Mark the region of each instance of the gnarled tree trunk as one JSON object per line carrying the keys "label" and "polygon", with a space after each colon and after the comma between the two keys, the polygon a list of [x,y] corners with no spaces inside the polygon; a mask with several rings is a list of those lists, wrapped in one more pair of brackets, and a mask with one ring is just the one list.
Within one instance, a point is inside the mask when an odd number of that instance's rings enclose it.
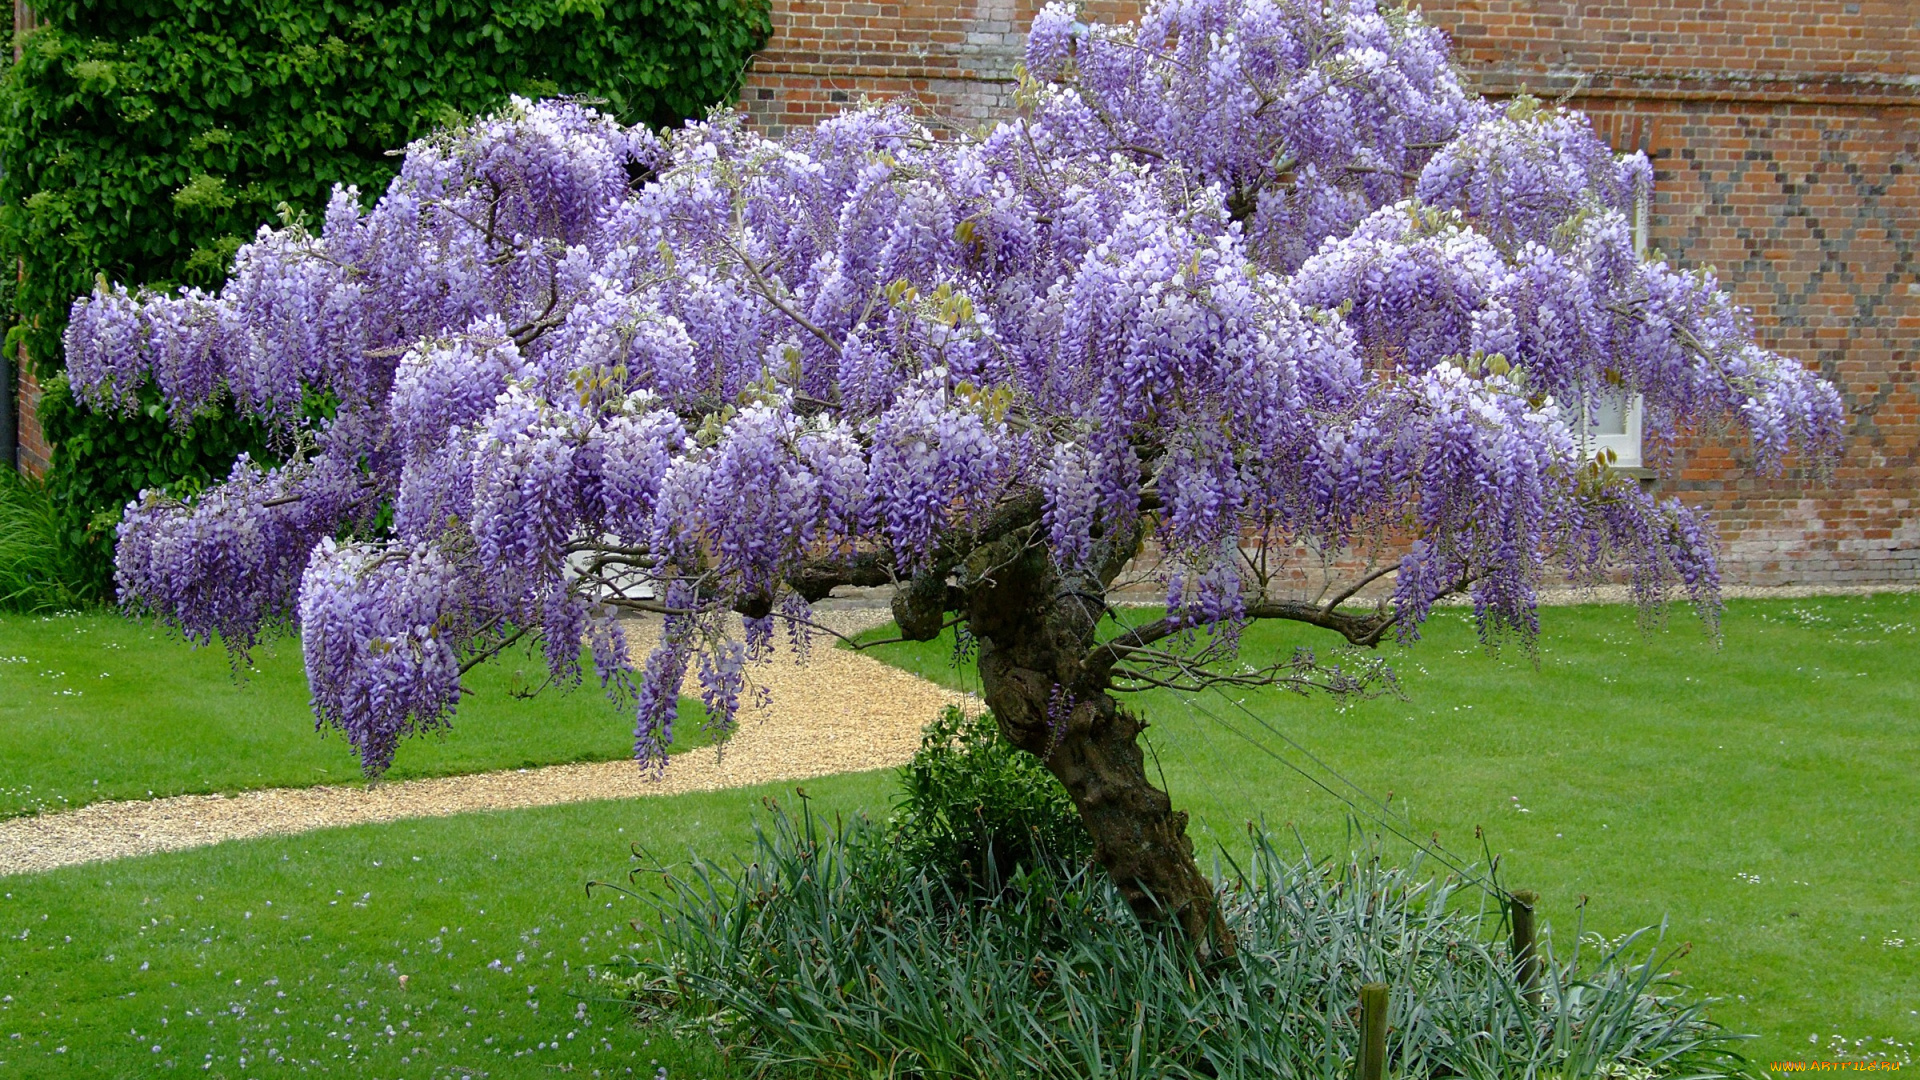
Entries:
{"label": "gnarled tree trunk", "polygon": [[[1094,842],[1096,856],[1143,922],[1170,920],[1177,924],[1201,959],[1230,955],[1234,946],[1218,910],[1215,893],[1196,863],[1185,812],[1173,810],[1168,795],[1149,782],[1138,737],[1147,725],[1113,698],[1106,666],[1086,663],[1104,604],[1104,590],[1139,543],[1137,534],[1108,546],[1104,565],[1078,581],[1062,577],[1044,550],[1012,535],[975,549],[960,575],[962,595],[952,598],[979,643],[978,663],[985,697],[1005,735],[1013,744],[1039,757],[1070,794]],[[895,604],[903,627],[917,618],[914,608],[941,602],[932,596],[915,597],[911,588]]]}

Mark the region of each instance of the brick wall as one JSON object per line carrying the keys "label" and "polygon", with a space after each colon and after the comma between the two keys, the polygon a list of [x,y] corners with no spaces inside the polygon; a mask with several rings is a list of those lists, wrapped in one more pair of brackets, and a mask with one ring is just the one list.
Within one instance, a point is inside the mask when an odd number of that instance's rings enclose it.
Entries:
{"label": "brick wall", "polygon": [[[1713,265],[1754,317],[1762,342],[1817,367],[1843,389],[1851,419],[1847,455],[1827,478],[1794,467],[1778,478],[1755,477],[1740,443],[1698,435],[1681,444],[1662,487],[1715,511],[1725,543],[1727,579],[1740,584],[1913,582],[1920,577],[1920,264],[1920,4],[1907,0],[1437,0],[1422,5],[1429,20],[1452,34],[1461,68],[1484,93],[1562,97],[1588,112],[1617,149],[1644,148],[1654,157],[1657,183],[1650,224],[1652,245],[1683,266]],[[933,112],[969,128],[1004,113],[1023,27],[1037,5],[1031,0],[870,4],[816,0],[774,0],[775,35],[750,72],[741,104],[770,134],[811,122],[864,95],[914,94]],[[1089,7],[1089,19],[1127,18],[1138,8],[1119,0]]]}
{"label": "brick wall", "polygon": [[25,355],[17,356],[16,383],[17,466],[20,470],[43,476],[50,462],[51,450],[38,420],[38,407],[42,392],[30,370]]}
{"label": "brick wall", "polygon": [[792,127],[809,125],[865,95],[893,97],[910,94],[935,107],[940,116],[969,126],[987,121],[1001,107],[1002,89],[1020,55],[1021,29],[1034,11],[1028,0],[979,0],[975,2],[875,3],[862,0],[775,0],[773,38],[752,64],[742,101],[755,123],[776,135]]}
{"label": "brick wall", "polygon": [[[773,0],[774,37],[755,60],[745,82],[741,104],[763,131],[776,136],[792,127],[809,125],[863,96],[881,97],[914,96],[940,118],[969,129],[994,121],[1006,113],[1027,27],[1041,0],[918,0],[906,3],[876,3],[847,0]],[[1086,6],[1090,19],[1131,18],[1138,6],[1121,0],[1099,0]]]}
{"label": "brick wall", "polygon": [[1702,439],[1682,448],[1671,489],[1713,508],[1722,521],[1729,563],[1751,584],[1920,581],[1920,382],[1915,379],[1920,341],[1920,292],[1914,246],[1920,210],[1920,109],[1691,102],[1673,110],[1669,151],[1658,156],[1654,236],[1679,264],[1717,266],[1739,300],[1752,308],[1763,342],[1816,367],[1844,390],[1850,423],[1847,455],[1829,478],[1810,478],[1797,469],[1776,480],[1751,477],[1740,444]]}
{"label": "brick wall", "polygon": [[1762,343],[1816,367],[1843,389],[1850,422],[1847,455],[1826,478],[1792,467],[1780,478],[1755,477],[1740,442],[1697,436],[1680,446],[1664,488],[1716,512],[1730,581],[1751,584],[1855,584],[1920,581],[1920,269],[1914,249],[1920,222],[1920,7],[1907,0],[1850,3],[1795,0],[1638,0],[1633,4],[1534,0],[1457,0],[1427,7],[1430,18],[1453,33],[1461,65],[1485,92],[1569,96],[1618,147],[1648,149],[1657,170],[1651,243],[1681,266],[1714,266],[1740,303],[1751,308]]}
{"label": "brick wall", "polygon": [[[52,452],[39,422],[38,412],[41,390],[32,373],[32,366],[23,350],[14,357],[14,387],[8,388],[0,383],[0,394],[10,390],[14,394],[16,438],[15,458],[19,469],[38,475],[45,474]],[[21,56],[20,35],[42,23],[25,0],[13,0],[14,40],[13,58],[17,62]]]}
{"label": "brick wall", "polygon": [[1446,0],[1422,5],[1430,20],[1453,34],[1456,59],[1488,92],[1565,90],[1579,85],[1620,98],[1666,101],[1733,96],[1789,101],[1889,98],[1910,106],[1916,86],[1916,56],[1920,56],[1920,15],[1910,0],[1611,0]]}

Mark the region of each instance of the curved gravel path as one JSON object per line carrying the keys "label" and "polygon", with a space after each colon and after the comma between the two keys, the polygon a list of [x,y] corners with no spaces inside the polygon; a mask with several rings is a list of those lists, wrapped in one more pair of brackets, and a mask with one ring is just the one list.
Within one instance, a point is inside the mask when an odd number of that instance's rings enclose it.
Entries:
{"label": "curved gravel path", "polygon": [[[660,779],[650,778],[632,761],[566,765],[356,787],[278,788],[231,795],[200,795],[94,804],[71,811],[0,821],[0,876],[144,854],[180,850],[231,840],[385,821],[596,800],[682,794],[895,766],[908,760],[918,745],[922,728],[949,703],[979,709],[978,702],[862,655],[835,648],[822,635],[805,666],[798,663],[782,641],[773,662],[750,669],[750,678],[772,692],[771,704],[763,711],[744,706],[740,727],[724,748],[706,747],[674,755]],[[821,622],[845,634],[886,620],[884,609],[822,613]],[[635,653],[643,657],[658,626],[641,623],[628,629]]]}
{"label": "curved gravel path", "polygon": [[[768,710],[745,709],[740,729],[723,749],[704,748],[673,756],[662,778],[649,778],[631,761],[566,765],[358,787],[319,787],[93,804],[76,810],[0,821],[0,876],[249,838],[355,824],[595,800],[680,794],[895,766],[911,758],[924,725],[949,703],[980,709],[978,700],[951,692],[860,654],[832,648],[824,635],[803,667],[781,642],[774,663],[753,669],[752,677],[773,692]],[[1916,585],[1830,586],[1725,589],[1728,597],[1776,598],[1916,591]],[[889,613],[879,606],[820,612],[821,623],[847,635],[888,620]],[[1619,602],[1626,599],[1624,587],[1545,593],[1543,603]],[[641,658],[651,647],[658,624],[643,621],[628,628],[634,651]]]}

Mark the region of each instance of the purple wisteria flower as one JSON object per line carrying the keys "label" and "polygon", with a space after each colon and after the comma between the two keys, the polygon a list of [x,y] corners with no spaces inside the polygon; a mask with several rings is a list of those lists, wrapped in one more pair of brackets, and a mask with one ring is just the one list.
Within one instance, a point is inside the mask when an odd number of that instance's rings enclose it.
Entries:
{"label": "purple wisteria flower", "polygon": [[[179,419],[226,400],[269,422],[291,450],[284,466],[238,462],[231,479],[188,500],[146,492],[120,526],[119,579],[124,600],[242,649],[272,622],[298,622],[319,719],[344,731],[376,774],[405,734],[444,723],[458,704],[460,667],[520,633],[540,638],[556,676],[577,679],[586,649],[602,682],[635,706],[638,756],[661,764],[688,674],[723,733],[783,620],[804,646],[814,601],[834,584],[882,584],[959,612],[1031,554],[1091,589],[1150,533],[1176,626],[1221,631],[1209,658],[1229,659],[1242,622],[1292,612],[1267,596],[1272,562],[1387,544],[1394,627],[1408,639],[1440,596],[1468,593],[1487,633],[1533,633],[1535,591],[1548,576],[1623,573],[1647,604],[1680,588],[1710,608],[1716,587],[1713,534],[1702,514],[1650,499],[1584,452],[1577,424],[1599,395],[1638,394],[1654,444],[1703,421],[1744,427],[1767,467],[1795,451],[1832,454],[1845,422],[1838,393],[1798,363],[1755,346],[1748,319],[1711,278],[1636,257],[1628,220],[1652,179],[1643,157],[1612,155],[1579,114],[1530,102],[1497,109],[1464,89],[1447,61],[1444,37],[1413,13],[1361,0],[1162,0],[1136,25],[1088,25],[1057,3],[1035,18],[1019,115],[980,137],[936,137],[903,107],[867,105],[774,141],[725,113],[663,134],[625,128],[578,101],[526,102],[409,146],[403,171],[378,198],[337,191],[319,227],[263,228],[218,293],[136,294],[106,284],[76,303],[66,343],[75,387],[99,408],[125,408],[150,380]],[[665,620],[660,644],[636,670],[615,616],[638,609]]]}

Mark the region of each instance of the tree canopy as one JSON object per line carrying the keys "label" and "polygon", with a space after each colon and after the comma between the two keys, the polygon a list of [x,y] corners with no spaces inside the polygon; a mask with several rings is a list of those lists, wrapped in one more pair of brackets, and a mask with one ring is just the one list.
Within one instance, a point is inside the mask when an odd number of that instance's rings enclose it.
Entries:
{"label": "tree canopy", "polygon": [[[1532,635],[1537,587],[1624,571],[1646,603],[1682,587],[1710,610],[1717,590],[1713,534],[1702,513],[1652,498],[1583,449],[1584,408],[1604,394],[1639,394],[1656,441],[1708,422],[1744,427],[1765,466],[1797,446],[1828,455],[1841,437],[1840,396],[1793,360],[1766,352],[1713,276],[1636,257],[1628,215],[1647,160],[1613,155],[1578,114],[1524,100],[1496,106],[1462,89],[1439,34],[1412,12],[1357,0],[1170,0],[1133,25],[1088,26],[1056,3],[1032,27],[1019,115],[979,137],[937,137],[904,107],[868,105],[771,142],[726,113],[658,135],[567,101],[530,102],[410,145],[400,175],[371,209],[343,188],[318,226],[262,229],[218,293],[100,290],[76,304],[66,344],[77,384],[103,409],[129,402],[151,381],[181,421],[227,396],[283,433],[288,463],[267,470],[242,460],[228,481],[187,502],[149,493],[127,511],[117,548],[123,600],[242,649],[271,621],[298,621],[319,716],[343,730],[376,773],[404,734],[446,722],[458,702],[461,667],[523,633],[540,636],[557,677],[574,679],[584,644],[603,683],[634,695],[639,756],[661,762],[683,676],[696,671],[715,723],[729,725],[778,626],[804,637],[811,604],[839,585],[893,583],[902,634],[926,640],[953,622],[977,639],[984,691],[1008,737],[1049,763],[1087,819],[1099,857],[1143,910],[1170,906],[1200,939],[1211,917],[1179,815],[1146,781],[1122,690],[1226,681],[1364,690],[1367,663],[1237,657],[1237,628],[1253,618],[1297,618],[1360,645],[1414,636],[1436,599],[1466,592],[1487,635]],[[1109,619],[1108,592],[1150,536],[1168,613],[1136,628]],[[661,645],[633,671],[615,616],[625,609],[665,615]],[[1357,570],[1312,598],[1287,589],[1299,562]]]}

